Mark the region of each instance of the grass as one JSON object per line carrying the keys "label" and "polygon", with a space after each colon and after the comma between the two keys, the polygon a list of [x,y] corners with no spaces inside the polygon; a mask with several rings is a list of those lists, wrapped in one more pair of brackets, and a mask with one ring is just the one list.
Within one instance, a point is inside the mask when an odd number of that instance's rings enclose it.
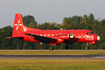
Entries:
{"label": "grass", "polygon": [[105,50],[52,50],[54,51],[46,50],[0,50],[0,55],[105,55]]}
{"label": "grass", "polygon": [[[56,60],[58,59],[54,60],[50,59],[51,60],[46,59],[42,60],[43,59],[0,59],[0,70],[105,70],[105,60],[66,60],[68,59],[64,60],[66,59],[62,60]],[[101,55],[105,55],[105,51],[103,50],[52,50],[54,51],[46,50],[0,50],[0,55],[98,55],[96,54]]]}
{"label": "grass", "polygon": [[41,60],[27,59],[14,59],[16,60],[11,59],[7,60],[9,59],[1,59],[0,62],[0,70],[105,70],[105,60]]}

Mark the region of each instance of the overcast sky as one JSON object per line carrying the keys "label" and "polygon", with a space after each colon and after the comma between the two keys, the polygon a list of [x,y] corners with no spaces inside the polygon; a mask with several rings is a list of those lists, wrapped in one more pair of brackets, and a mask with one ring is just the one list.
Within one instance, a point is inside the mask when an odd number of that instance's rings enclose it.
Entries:
{"label": "overcast sky", "polygon": [[100,20],[105,19],[105,0],[0,0],[0,28],[10,25],[11,26],[13,26],[14,22],[14,18],[16,13],[21,13],[22,15],[23,16],[30,15],[34,16],[36,21],[40,24],[47,22],[55,22],[61,24],[63,20],[64,17],[71,17],[75,15],[79,16],[83,16],[84,14],[89,15],[91,12],[94,15],[95,19],[101,18],[99,19],[102,19]]}

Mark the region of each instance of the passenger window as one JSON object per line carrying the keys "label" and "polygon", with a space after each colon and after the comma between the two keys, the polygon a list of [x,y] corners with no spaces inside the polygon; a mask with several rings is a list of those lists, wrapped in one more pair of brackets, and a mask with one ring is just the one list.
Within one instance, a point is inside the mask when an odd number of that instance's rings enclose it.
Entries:
{"label": "passenger window", "polygon": [[46,36],[46,34],[43,35]]}
{"label": "passenger window", "polygon": [[54,36],[54,34],[51,35]]}
{"label": "passenger window", "polygon": [[50,34],[47,35],[50,36]]}

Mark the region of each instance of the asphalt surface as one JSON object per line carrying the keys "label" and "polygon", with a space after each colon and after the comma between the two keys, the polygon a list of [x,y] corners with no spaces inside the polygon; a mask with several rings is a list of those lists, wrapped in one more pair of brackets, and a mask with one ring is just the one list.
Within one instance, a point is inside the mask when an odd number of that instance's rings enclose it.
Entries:
{"label": "asphalt surface", "polygon": [[105,60],[105,55],[0,55],[0,59],[74,59],[78,60],[79,59],[101,59]]}

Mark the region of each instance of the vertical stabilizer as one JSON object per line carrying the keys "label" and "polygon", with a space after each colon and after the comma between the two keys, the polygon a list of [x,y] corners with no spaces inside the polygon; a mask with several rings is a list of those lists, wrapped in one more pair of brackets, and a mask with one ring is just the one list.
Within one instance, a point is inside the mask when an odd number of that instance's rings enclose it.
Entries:
{"label": "vertical stabilizer", "polygon": [[15,14],[15,17],[13,29],[12,37],[14,37],[19,33],[24,32],[24,27],[22,19],[21,13],[17,13],[19,14]]}

